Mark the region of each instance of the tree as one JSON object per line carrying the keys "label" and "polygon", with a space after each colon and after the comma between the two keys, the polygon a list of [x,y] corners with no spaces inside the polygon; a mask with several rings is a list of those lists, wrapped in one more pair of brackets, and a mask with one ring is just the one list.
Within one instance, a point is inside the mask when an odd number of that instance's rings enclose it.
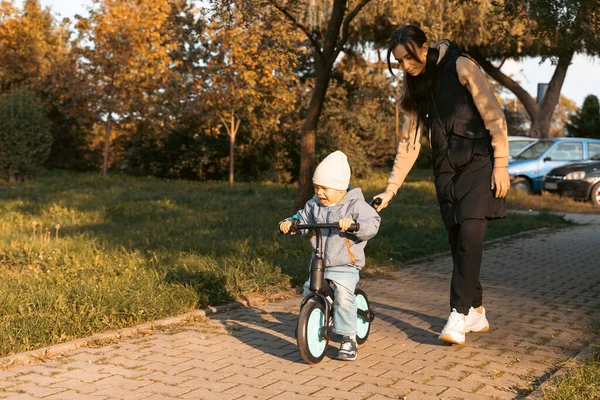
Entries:
{"label": "tree", "polygon": [[49,132],[47,119],[43,103],[33,91],[25,88],[14,88],[10,92],[0,97],[0,144],[0,172],[6,180],[12,183],[20,182],[27,176],[41,167],[49,154],[52,138]]}
{"label": "tree", "polygon": [[353,22],[356,17],[371,0],[313,0],[295,1],[265,0],[265,3],[276,9],[287,18],[293,28],[301,31],[307,38],[313,51],[313,58],[315,74],[315,80],[301,133],[301,155],[299,177],[299,188],[296,200],[296,206],[301,207],[313,194],[312,175],[315,165],[315,148],[317,136],[317,129],[331,77],[334,65],[349,39]]}
{"label": "tree", "polygon": [[[561,89],[569,66],[575,53],[584,52],[589,55],[600,55],[600,3],[596,0],[564,0],[558,1],[536,0],[527,1],[506,1],[501,16],[502,34],[497,35],[498,39],[486,43],[476,44],[468,47],[468,52],[483,68],[491,76],[516,95],[524,106],[531,119],[530,137],[547,137],[552,123],[552,116],[559,101]],[[498,66],[493,64],[492,60],[505,60],[509,58],[519,59],[527,56],[540,56],[544,59],[550,59],[556,67],[543,100],[539,103],[516,82],[500,70],[502,63]]]}
{"label": "tree", "polygon": [[594,95],[588,95],[584,100],[582,107],[575,114],[571,116],[566,126],[569,136],[576,137],[584,137],[600,139],[600,105],[598,97]]}
{"label": "tree", "polygon": [[206,65],[210,56],[207,41],[210,37],[207,18],[193,6],[193,0],[171,0],[171,11],[167,19],[161,28],[163,37],[169,37],[172,45],[168,51],[171,61],[171,79],[165,87],[165,107],[163,121],[169,125],[181,126],[181,121],[196,119],[205,113],[205,104],[200,99],[204,85],[198,83],[205,81]]}
{"label": "tree", "polygon": [[244,16],[239,8],[234,8],[228,18],[217,17],[213,25],[209,47],[211,55],[207,65],[205,81],[201,83],[205,88],[202,98],[209,112],[215,115],[219,124],[225,128],[230,141],[229,178],[229,186],[232,187],[234,182],[234,152],[237,134],[243,120],[252,131],[266,131],[279,124],[280,117],[295,108],[295,96],[290,89],[297,81],[294,71],[297,57],[293,57],[294,40],[287,35],[281,35],[282,23],[276,14],[274,18],[256,18],[251,15]]}
{"label": "tree", "polygon": [[85,90],[88,101],[86,105],[90,110],[92,118],[104,121],[105,127],[103,175],[107,175],[111,133],[114,124],[126,118],[132,118],[150,113],[160,113],[160,107],[164,102],[164,88],[170,79],[170,71],[171,60],[168,52],[173,45],[161,29],[171,12],[171,6],[169,0],[94,0],[100,7],[91,9],[88,18],[79,17],[76,26],[79,34],[74,44],[79,59],[80,83],[76,88]]}
{"label": "tree", "polygon": [[392,99],[394,92],[388,77],[371,68],[367,67],[367,63],[359,53],[347,53],[345,57],[336,65],[322,115],[323,122],[319,125],[318,148],[317,154],[322,157],[335,150],[340,150],[347,154],[351,167],[353,176],[365,178],[370,174],[372,167],[387,167],[394,157],[397,147],[394,136],[390,137],[390,128],[394,126],[394,109]]}
{"label": "tree", "polygon": [[[85,147],[89,130],[81,124],[79,117],[82,113],[78,110],[71,110],[71,105],[81,104],[72,96],[78,96],[80,90],[70,87],[75,75],[74,62],[69,45],[69,21],[65,20],[59,23],[53,17],[49,8],[41,8],[38,0],[25,0],[22,10],[13,6],[11,2],[5,1],[0,4],[0,92],[8,92],[11,88],[25,85],[35,92],[45,104],[48,111],[48,119],[52,136],[52,149],[46,165],[64,167],[84,167],[86,154]],[[68,86],[70,90],[62,90]]]}
{"label": "tree", "polygon": [[61,55],[68,51],[65,32],[66,28],[57,26],[49,8],[42,9],[38,0],[25,0],[22,11],[13,6],[11,2],[3,1],[0,5],[0,90],[5,93],[13,87],[27,85],[34,88],[38,88],[41,80],[45,78],[51,71]]}
{"label": "tree", "polygon": [[[593,56],[600,53],[600,2],[596,0],[535,0],[498,2],[490,0],[423,0],[418,2],[387,2],[366,15],[360,38],[364,42],[372,41],[366,35],[374,32],[373,38],[384,41],[375,47],[380,47],[387,43],[391,32],[399,26],[412,23],[422,26],[432,41],[446,37],[456,42],[494,79],[511,91],[524,106],[531,120],[530,135],[536,137],[547,137],[552,123],[552,115],[560,98],[560,92],[570,63],[575,53],[585,53]],[[519,59],[539,56],[557,65],[543,101],[539,103],[516,81],[500,70],[506,59]]]}

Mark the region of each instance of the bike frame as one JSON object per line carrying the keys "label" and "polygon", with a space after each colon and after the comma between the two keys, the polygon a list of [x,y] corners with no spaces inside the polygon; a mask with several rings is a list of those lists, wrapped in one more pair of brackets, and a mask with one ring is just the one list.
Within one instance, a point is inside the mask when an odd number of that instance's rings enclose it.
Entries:
{"label": "bike frame", "polygon": [[[301,304],[301,309],[311,299],[316,297],[321,299],[325,307],[325,318],[326,326],[322,327],[324,328],[323,337],[330,338],[330,329],[329,324],[334,293],[328,280],[324,279],[325,266],[323,258],[323,243],[321,229],[340,229],[337,223],[326,224],[322,223],[320,224],[301,224],[295,225],[295,229],[314,229],[316,237],[316,249],[311,261],[310,289],[312,293],[304,298]],[[348,232],[354,232],[358,231],[360,227],[358,223],[354,223],[348,230]]]}

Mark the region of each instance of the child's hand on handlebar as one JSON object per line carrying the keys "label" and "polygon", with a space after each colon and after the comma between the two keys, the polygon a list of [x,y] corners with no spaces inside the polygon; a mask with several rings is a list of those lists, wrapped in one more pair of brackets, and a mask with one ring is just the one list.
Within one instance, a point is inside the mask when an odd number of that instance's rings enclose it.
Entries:
{"label": "child's hand on handlebar", "polygon": [[[279,229],[281,233],[286,234],[289,232],[290,232],[292,226],[292,222],[288,220],[284,220],[279,223]],[[295,234],[295,232],[291,232],[291,234]]]}
{"label": "child's hand on handlebar", "polygon": [[351,225],[355,223],[354,219],[350,218],[344,218],[340,220],[339,219],[338,225],[339,223],[340,231],[345,232]]}

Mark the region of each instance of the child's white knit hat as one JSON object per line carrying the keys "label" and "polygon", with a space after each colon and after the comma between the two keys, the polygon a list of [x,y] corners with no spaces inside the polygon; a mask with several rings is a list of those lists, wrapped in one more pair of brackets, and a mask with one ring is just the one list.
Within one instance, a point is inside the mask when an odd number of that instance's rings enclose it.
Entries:
{"label": "child's white knit hat", "polygon": [[338,150],[328,155],[317,167],[313,176],[313,184],[329,188],[341,190],[346,190],[349,185],[351,174],[351,172],[347,157],[344,153]]}

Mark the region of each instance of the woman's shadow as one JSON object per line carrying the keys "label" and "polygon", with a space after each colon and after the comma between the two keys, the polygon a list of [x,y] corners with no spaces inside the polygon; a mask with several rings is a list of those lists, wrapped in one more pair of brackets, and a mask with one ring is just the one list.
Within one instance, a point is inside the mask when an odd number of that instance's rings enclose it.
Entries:
{"label": "woman's shadow", "polygon": [[[438,342],[438,336],[447,320],[432,315],[424,314],[414,310],[410,310],[381,303],[371,301],[371,305],[375,311],[376,317],[389,323],[397,328],[406,334],[408,340],[421,344],[443,345]],[[429,329],[423,328],[405,321],[399,317],[390,314],[400,313],[406,314],[419,319],[429,325]]]}

